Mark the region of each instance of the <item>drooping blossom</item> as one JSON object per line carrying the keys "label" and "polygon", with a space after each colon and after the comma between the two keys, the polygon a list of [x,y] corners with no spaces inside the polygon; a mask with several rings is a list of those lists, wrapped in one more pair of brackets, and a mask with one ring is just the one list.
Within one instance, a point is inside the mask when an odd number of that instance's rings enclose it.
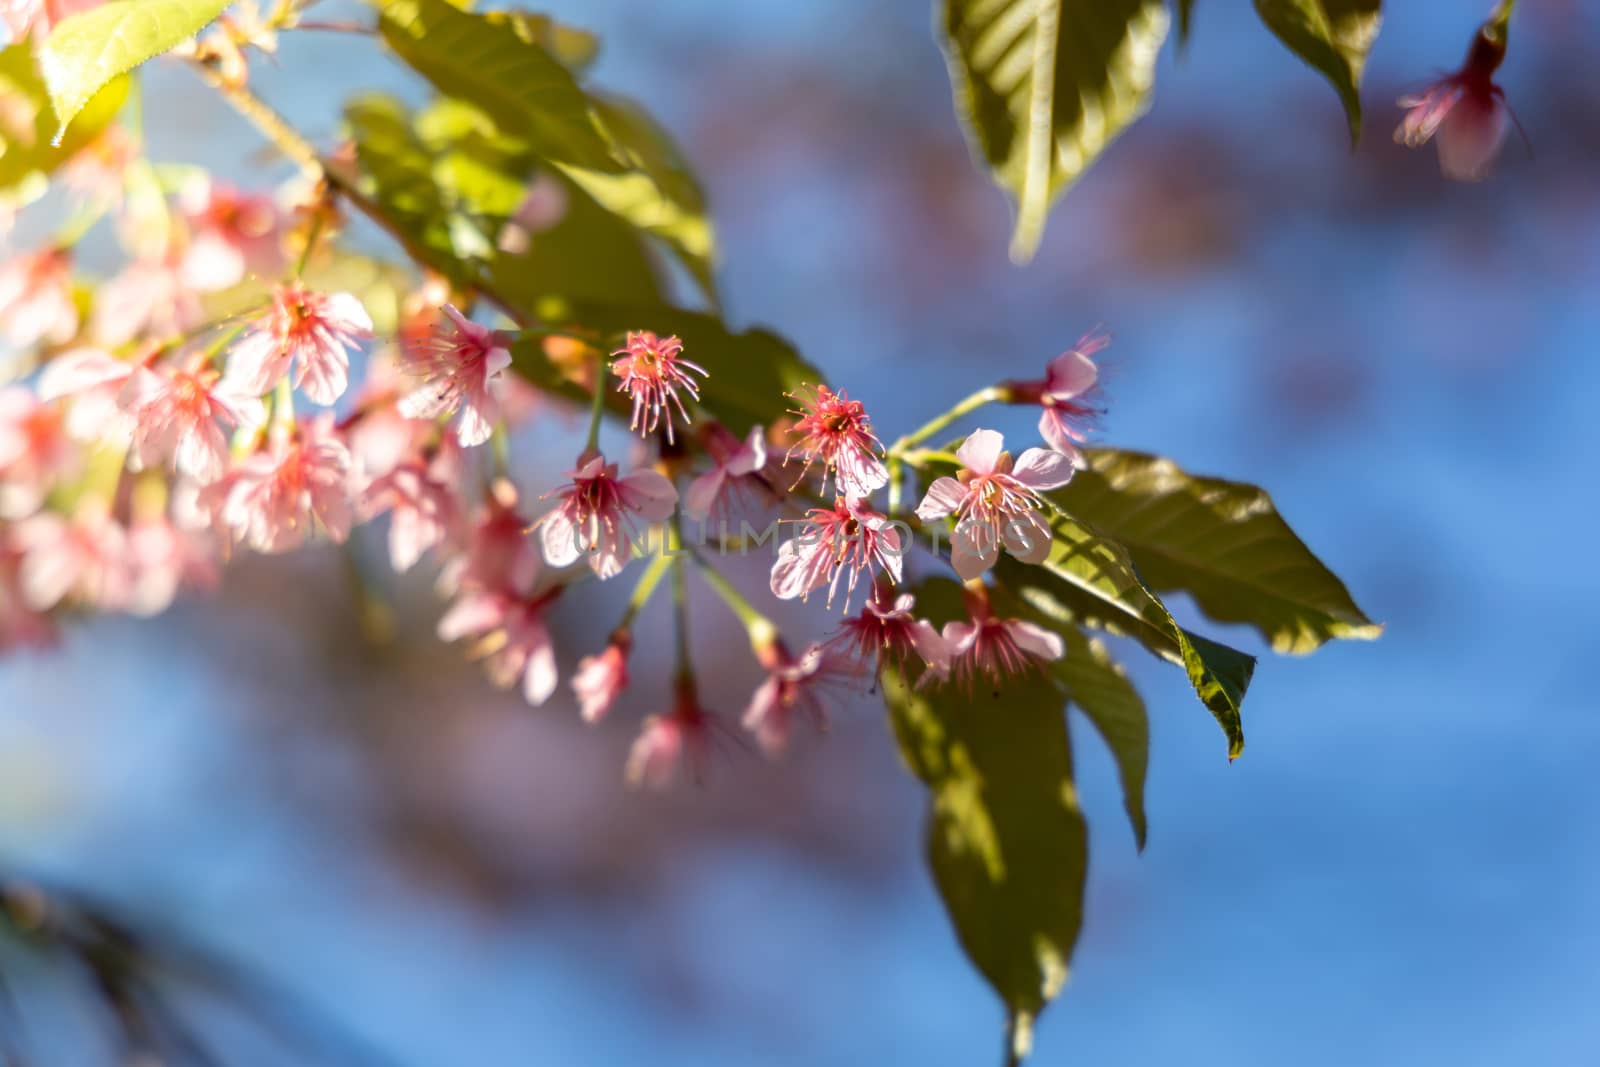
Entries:
{"label": "drooping blossom", "polygon": [[272,303],[258,315],[250,331],[233,347],[226,375],[259,395],[268,392],[292,369],[292,384],[315,403],[325,405],[336,402],[348,385],[350,351],[372,337],[372,320],[358,298],[345,292],[327,294],[311,291],[297,281],[277,287]]}
{"label": "drooping blossom", "polygon": [[446,305],[443,309],[446,319],[424,339],[403,347],[402,372],[421,382],[399,400],[398,411],[409,419],[429,419],[459,413],[455,431],[462,446],[476,446],[488,441],[501,414],[490,385],[512,362],[504,336],[463,316],[455,307]]}
{"label": "drooping blossom", "polygon": [[66,248],[50,247],[13,258],[0,267],[0,333],[16,348],[28,348],[42,341],[60,345],[71,339],[78,331],[79,317],[72,290],[70,253]]}
{"label": "drooping blossom", "polygon": [[942,633],[950,657],[948,668],[935,667],[924,679],[936,681],[952,675],[957,684],[970,689],[976,682],[985,681],[997,690],[1006,680],[1037,670],[1044,664],[1060,660],[1066,652],[1060,636],[1041,626],[1019,619],[1002,619],[994,616],[985,598],[978,596],[968,596],[970,620],[947,622]]}
{"label": "drooping blossom", "polygon": [[852,677],[851,665],[833,649],[821,644],[811,644],[797,657],[792,656],[782,644],[775,641],[762,657],[769,674],[754,694],[741,720],[743,727],[753,733],[762,750],[775,758],[787,748],[796,717],[808,718],[820,729],[825,729],[831,690]]}
{"label": "drooping blossom", "polygon": [[24,42],[31,33],[45,34],[57,23],[71,15],[98,7],[105,0],[0,0],[0,21],[6,25],[11,44]]}
{"label": "drooping blossom", "polygon": [[37,510],[59,478],[75,472],[80,462],[79,450],[66,431],[62,412],[54,405],[40,402],[30,390],[22,386],[0,387],[0,518],[22,518]]}
{"label": "drooping blossom", "polygon": [[328,421],[318,419],[300,422],[291,434],[274,431],[262,449],[238,462],[222,485],[226,488],[219,518],[237,540],[245,542],[257,551],[270,554],[283,553],[299,547],[311,533],[314,519],[333,542],[342,543],[348,536],[353,519],[349,482],[350,459],[346,447],[334,434]]}
{"label": "drooping blossom", "polygon": [[19,588],[25,604],[38,612],[53,608],[70,597],[82,605],[104,611],[120,611],[127,605],[129,572],[125,530],[100,506],[82,506],[71,518],[53,511],[42,511],[19,522],[12,530],[13,543],[20,551]]}
{"label": "drooping blossom", "polygon": [[935,670],[948,670],[949,651],[939,631],[929,622],[914,615],[915,597],[907,592],[896,596],[889,583],[879,581],[859,614],[846,617],[839,632],[827,642],[830,647],[854,659],[860,671],[875,675],[884,666],[903,667],[917,658]]}
{"label": "drooping blossom", "polygon": [[181,276],[188,285],[203,292],[214,292],[235,286],[252,274],[269,277],[277,274],[284,265],[281,215],[270,196],[247,194],[204,175],[183,185],[177,201],[190,232],[181,263]]}
{"label": "drooping blossom", "polygon": [[409,570],[427,552],[456,535],[461,522],[460,509],[454,485],[459,468],[445,456],[430,461],[418,458],[404,460],[370,481],[357,503],[357,518],[364,523],[386,512],[390,515],[388,546],[391,564],[398,574]]}
{"label": "drooping blossom", "polygon": [[209,589],[214,587],[218,580],[214,556],[201,541],[202,535],[181,528],[163,515],[133,520],[127,531],[128,589],[126,610],[132,614],[147,617],[159,614],[171,605],[180,589],[186,586]]}
{"label": "drooping blossom", "polygon": [[132,360],[120,360],[101,349],[90,347],[74,348],[55,357],[45,366],[36,383],[37,395],[44,401],[66,400],[69,404],[65,424],[68,434],[80,441],[106,440],[124,442],[131,440],[133,421],[120,404],[121,393],[139,362]]}
{"label": "drooping blossom", "polygon": [[95,294],[90,332],[99,344],[114,348],[140,337],[155,341],[171,340],[200,325],[205,315],[199,295],[182,277],[181,260],[173,253],[140,257],[98,288]]}
{"label": "drooping blossom", "polygon": [[588,723],[597,723],[603,718],[629,683],[628,662],[631,640],[626,631],[614,635],[601,653],[581,658],[572,680],[572,686],[579,703],[582,719]]}
{"label": "drooping blossom", "polygon": [[517,490],[509,481],[499,480],[492,487],[483,509],[466,531],[461,549],[443,567],[439,581],[440,590],[448,595],[461,590],[470,590],[526,594],[533,588],[543,568],[536,539],[528,536],[529,520],[519,511]]}
{"label": "drooping blossom", "polygon": [[695,688],[691,683],[680,683],[672,710],[664,714],[653,715],[646,719],[630,750],[623,775],[627,784],[635,788],[664,789],[671,785],[684,765],[698,778],[706,761],[714,717],[701,707]]}
{"label": "drooping blossom", "polygon": [[483,660],[492,682],[503,689],[519,685],[523,698],[533,705],[543,704],[555,691],[559,679],[551,636],[542,614],[549,596],[538,597],[520,596],[502,592],[464,591],[437,625],[440,639],[449,642],[468,637],[478,638],[472,655]]}
{"label": "drooping blossom", "polygon": [[888,518],[876,512],[862,499],[836,499],[833,508],[811,508],[799,533],[781,545],[771,573],[770,588],[778,599],[804,598],[815,589],[827,586],[829,606],[843,581],[846,606],[863,575],[869,581],[881,570],[897,583],[901,580],[903,546],[899,530]]}
{"label": "drooping blossom", "polygon": [[1436,138],[1442,173],[1452,180],[1471,182],[1484,178],[1507,139],[1513,120],[1502,89],[1492,78],[1504,59],[1506,48],[1504,36],[1491,33],[1491,25],[1478,32],[1463,68],[1428,87],[1420,94],[1400,98],[1399,105],[1409,110],[1394,134],[1396,142],[1415,149]]}
{"label": "drooping blossom", "polygon": [[219,378],[218,372],[208,369],[190,370],[137,366],[132,372],[121,391],[120,404],[132,419],[132,454],[135,469],[171,462],[177,471],[204,485],[219,479],[227,464],[229,452],[228,430],[257,428],[265,418],[264,406],[257,395],[242,390],[237,382]]}
{"label": "drooping blossom", "polygon": [[687,426],[691,419],[679,394],[680,389],[695,400],[699,400],[699,386],[690,373],[708,376],[704,368],[682,357],[683,344],[676,335],[663,339],[649,331],[629,331],[624,347],[612,353],[611,371],[620,379],[617,392],[629,394],[633,404],[631,429],[645,434],[654,433],[664,420],[667,440],[673,442],[673,409]]}
{"label": "drooping blossom", "polygon": [[969,436],[956,453],[964,468],[954,477],[939,477],[929,487],[915,514],[926,523],[955,514],[958,520],[951,542],[952,565],[964,581],[976,578],[995,564],[1001,546],[1024,563],[1040,563],[1050,554],[1051,528],[1038,512],[1040,493],[1067,484],[1074,470],[1071,461],[1060,452],[1034,448],[1026,450],[1014,461],[1004,449],[1001,433],[980,429]]}
{"label": "drooping blossom", "polygon": [[747,487],[756,491],[769,489],[766,483],[755,477],[768,463],[768,451],[764,428],[758,425],[753,428],[742,442],[719,423],[709,423],[705,436],[705,448],[713,463],[710,470],[694,478],[684,494],[684,511],[687,516],[702,521],[708,520],[715,514],[726,514]]}
{"label": "drooping blossom", "polygon": [[802,437],[789,451],[788,458],[799,452],[805,460],[801,473],[802,479],[815,462],[822,464],[824,492],[831,474],[839,493],[847,497],[865,497],[888,483],[888,471],[878,453],[882,446],[872,431],[870,421],[861,402],[852,400],[842,391],[836,393],[821,384],[786,394],[801,406],[793,413],[799,417],[791,430]]}
{"label": "drooping blossom", "polygon": [[619,478],[617,465],[607,465],[603,457],[592,453],[580,456],[578,469],[569,472],[571,483],[554,493],[561,503],[538,522],[546,562],[557,567],[567,566],[584,557],[595,574],[602,579],[613,577],[623,569],[640,543],[640,523],[656,523],[670,516],[677,501],[677,492],[665,476],[645,468]]}
{"label": "drooping blossom", "polygon": [[1064,352],[1051,361],[1042,380],[1009,383],[1013,403],[1037,403],[1042,407],[1038,430],[1051,448],[1069,457],[1078,469],[1084,467],[1084,459],[1078,446],[1085,442],[1103,411],[1096,399],[1099,372],[1094,356],[1110,345],[1109,336],[1095,331],[1081,338],[1074,347]]}

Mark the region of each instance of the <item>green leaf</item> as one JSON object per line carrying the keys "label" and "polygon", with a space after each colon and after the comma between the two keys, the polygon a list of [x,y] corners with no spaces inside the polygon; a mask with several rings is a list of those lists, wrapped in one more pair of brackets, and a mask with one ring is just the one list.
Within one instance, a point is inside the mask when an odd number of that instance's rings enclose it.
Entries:
{"label": "green leaf", "polygon": [[[677,334],[684,343],[684,357],[703,366],[709,374],[701,385],[701,407],[740,437],[756,424],[770,425],[785,409],[784,393],[804,383],[822,381],[821,375],[784,339],[762,328],[733,332],[718,316],[656,304],[618,304],[548,299],[535,308],[540,322],[596,335],[596,344],[619,344],[626,331],[646,329],[662,335]],[[525,340],[514,347],[513,354],[518,371],[541,385],[557,380],[537,343]],[[624,410],[619,397],[616,410]]]}
{"label": "green leaf", "polygon": [[451,235],[448,209],[433,176],[433,158],[413,130],[411,115],[404,105],[390,97],[374,94],[353,99],[345,108],[345,120],[356,149],[363,191],[371,197],[393,229],[403,236],[411,251],[426,264],[458,284],[466,284],[472,277],[470,265],[459,261]]}
{"label": "green leaf", "polygon": [[1014,261],[1030,260],[1041,238],[1051,202],[1075,181],[1120,132],[1148,109],[1157,58],[1170,22],[1163,0],[942,0],[943,42],[960,117],[976,152],[1016,202],[1017,214],[1011,249]]}
{"label": "green leaf", "polygon": [[457,97],[479,108],[493,120],[504,135],[525,141],[537,154],[549,160],[604,171],[621,170],[599,128],[588,99],[570,71],[534,41],[524,37],[506,16],[481,15],[463,11],[442,0],[385,0],[379,4],[381,37],[401,58],[446,96]]}
{"label": "green leaf", "polygon": [[1177,11],[1178,33],[1179,46],[1187,44],[1192,26],[1193,4],[1194,0],[1175,0],[1175,6]]}
{"label": "green leaf", "polygon": [[1381,22],[1381,0],[1255,0],[1256,10],[1267,27],[1300,59],[1326,76],[1339,95],[1347,114],[1352,143],[1359,139],[1362,118],[1359,89],[1368,53],[1378,34]]}
{"label": "green leaf", "polygon": [[[1060,629],[1078,624],[1133,638],[1157,655],[1184,667],[1193,687],[1228,737],[1230,760],[1241,754],[1244,742],[1240,708],[1256,663],[1252,657],[1179,628],[1167,608],[1142,581],[1126,548],[1059,510],[1050,517],[1054,539],[1050,555],[1040,566],[1025,565],[1003,554],[995,569],[1002,585],[1021,599],[1039,620]],[[1049,494],[1053,504],[1063,507],[1056,494]]]}
{"label": "green leaf", "polygon": [[600,45],[599,37],[593,33],[558,22],[550,16],[540,13],[515,11],[502,13],[491,13],[490,17],[503,18],[522,39],[538,45],[575,74],[582,76],[598,57]]}
{"label": "green leaf", "polygon": [[937,690],[916,690],[905,678],[889,670],[881,683],[901,752],[913,773],[928,787],[931,802],[926,847],[934,879],[963,949],[1002,999],[1011,1021],[1011,1057],[1018,1061],[1030,1050],[1033,1021],[1062,988],[1082,921],[1082,904],[1088,859],[1088,830],[1079,808],[1072,772],[1072,755],[1063,712],[1065,696],[1046,674],[1015,682],[995,698],[972,699],[951,685]]}
{"label": "green leaf", "polygon": [[39,51],[39,62],[59,123],[55,138],[63,136],[68,124],[105,85],[150,59],[195,36],[227,7],[229,0],[109,0],[101,6],[75,14],[56,24]]}
{"label": "green leaf", "polygon": [[687,161],[668,133],[638,104],[623,97],[594,97],[594,106],[616,157],[631,169],[618,173],[562,164],[564,173],[603,207],[664,241],[684,264],[704,292],[715,301],[716,295],[713,273],[717,246],[702,190]]}
{"label": "green leaf", "polygon": [[1251,624],[1281,653],[1305,655],[1331,639],[1376,639],[1383,631],[1356,606],[1344,584],[1320,562],[1280,516],[1267,492],[1253,486],[1188,475],[1166,458],[1112,449],[1088,450],[1089,467],[1056,494],[1060,504],[1074,516],[1125,546],[1143,579],[1156,591],[1187,591],[1206,614],[1220,622]]}
{"label": "green leaf", "polygon": [[1126,809],[1140,851],[1146,844],[1148,827],[1144,795],[1149,756],[1150,728],[1144,700],[1102,642],[1088,637],[1074,627],[1060,628],[1067,654],[1052,667],[1057,678],[1066,686],[1070,702],[1082,711],[1111,751],[1118,769]]}
{"label": "green leaf", "polygon": [[127,78],[114,78],[95,95],[58,146],[50,142],[62,125],[49,101],[48,92],[31,47],[23,43],[0,50],[0,96],[6,103],[6,114],[0,117],[0,202],[13,209],[34,198],[29,193],[44,190],[43,179],[73,157],[113,121],[127,97]]}

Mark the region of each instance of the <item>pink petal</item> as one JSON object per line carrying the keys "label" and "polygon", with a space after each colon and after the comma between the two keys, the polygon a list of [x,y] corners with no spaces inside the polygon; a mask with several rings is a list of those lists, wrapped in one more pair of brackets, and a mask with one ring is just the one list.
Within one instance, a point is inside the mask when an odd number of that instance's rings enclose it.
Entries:
{"label": "pink petal", "polygon": [[678,501],[678,494],[670,481],[658,472],[651,470],[639,470],[619,480],[619,485],[622,490],[626,507],[648,521],[662,521],[671,515]]}
{"label": "pink petal", "polygon": [[929,522],[945,517],[956,511],[967,497],[967,488],[953,477],[942,477],[935,480],[929,487],[922,502],[918,506],[915,513],[919,519]]}
{"label": "pink petal", "polygon": [[1072,461],[1060,451],[1031,448],[1022,453],[1015,464],[1012,474],[1019,481],[1030,488],[1042,491],[1058,488],[1068,483],[1075,471]]}
{"label": "pink petal", "polygon": [[957,456],[965,468],[979,474],[989,474],[994,472],[998,460],[1004,449],[1004,440],[1001,434],[993,430],[979,429],[969,436],[957,450]]}
{"label": "pink petal", "polygon": [[1059,635],[1044,628],[1028,622],[1013,619],[1005,621],[1004,625],[1013,640],[1021,650],[1039,659],[1051,662],[1061,659],[1065,653],[1064,643]]}
{"label": "pink petal", "polygon": [[1070,399],[1086,392],[1095,385],[1098,375],[1098,370],[1094,360],[1075,349],[1063,353],[1052,360],[1047,369],[1047,392],[1059,399]]}
{"label": "pink petal", "polygon": [[1022,514],[1010,516],[1006,519],[1003,530],[1005,547],[1011,555],[1023,562],[1031,564],[1041,564],[1050,554],[1053,534],[1050,527],[1037,512],[1030,511]]}

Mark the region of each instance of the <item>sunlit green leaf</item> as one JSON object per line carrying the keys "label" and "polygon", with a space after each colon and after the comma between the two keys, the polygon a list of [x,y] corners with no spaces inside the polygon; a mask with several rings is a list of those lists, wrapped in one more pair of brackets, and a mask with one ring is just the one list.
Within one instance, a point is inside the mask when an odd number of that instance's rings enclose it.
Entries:
{"label": "sunlit green leaf", "polygon": [[1133,638],[1161,657],[1184,667],[1195,690],[1228,737],[1230,759],[1239,756],[1244,744],[1240,707],[1255,666],[1255,658],[1181,629],[1158,597],[1143,583],[1126,548],[1069,516],[1058,512],[1050,517],[1054,539],[1050,556],[1039,566],[1025,565],[1002,554],[996,570],[1003,584],[1043,620],[1059,628],[1078,624]]}
{"label": "sunlit green leaf", "polygon": [[1359,138],[1362,117],[1359,91],[1368,53],[1378,34],[1381,22],[1381,0],[1255,0],[1255,7],[1263,21],[1300,59],[1326,76],[1338,93],[1346,111],[1352,142]]}
{"label": "sunlit green leaf", "polygon": [[1031,258],[1039,243],[1051,202],[1076,180],[1121,131],[1148,108],[1158,54],[1170,24],[1164,0],[943,0],[941,27],[958,111],[978,153],[1017,204],[1012,256],[1020,262]]}
{"label": "sunlit green leaf", "polygon": [[997,696],[972,697],[951,686],[920,690],[891,670],[881,680],[900,750],[914,774],[927,785],[931,798],[926,847],[934,878],[963,949],[1002,999],[1011,1020],[1012,1055],[1020,1060],[1029,1050],[1034,1019],[1063,987],[1080,926],[1088,855],[1088,835],[1073,783],[1072,755],[1064,718],[1065,696],[1050,677],[1042,674],[1010,684]]}
{"label": "sunlit green leaf", "polygon": [[1066,655],[1052,667],[1058,679],[1065,684],[1071,704],[1081,710],[1112,751],[1118,770],[1124,797],[1124,804],[1138,847],[1143,849],[1148,834],[1144,794],[1149,755],[1150,729],[1144,700],[1101,641],[1089,638],[1074,627],[1061,627],[1059,631],[1066,645]]}
{"label": "sunlit green leaf", "polygon": [[6,104],[0,116],[0,203],[14,208],[33,198],[27,193],[43,190],[42,180],[71,158],[112,123],[127,95],[127,78],[113,78],[87,104],[58,146],[51,141],[62,125],[49,101],[47,89],[30,46],[12,45],[0,52],[0,97]]}
{"label": "sunlit green leaf", "polygon": [[445,95],[459,98],[481,109],[498,125],[502,133],[526,141],[536,153],[549,160],[604,171],[621,170],[597,124],[588,99],[571,72],[535,42],[522,36],[511,22],[460,10],[443,0],[383,0],[379,27],[384,40],[396,53]]}
{"label": "sunlit green leaf", "polygon": [[110,0],[102,5],[67,17],[55,25],[39,52],[39,61],[58,121],[57,137],[104,86],[151,58],[169,50],[196,35],[227,7],[229,0]]}
{"label": "sunlit green leaf", "polygon": [[615,155],[630,168],[622,174],[563,164],[562,171],[602,206],[663,241],[678,255],[704,292],[714,298],[715,239],[701,187],[671,136],[639,105],[623,97],[594,97],[594,106]]}
{"label": "sunlit green leaf", "polygon": [[1144,581],[1157,591],[1187,591],[1207,614],[1220,622],[1249,624],[1258,629],[1278,653],[1307,654],[1331,639],[1374,639],[1383,632],[1355,604],[1343,583],[1316,558],[1278,513],[1268,493],[1254,486],[1188,475],[1169,460],[1146,454],[1109,449],[1088,450],[1089,466],[1056,496],[1072,515],[1125,546]]}

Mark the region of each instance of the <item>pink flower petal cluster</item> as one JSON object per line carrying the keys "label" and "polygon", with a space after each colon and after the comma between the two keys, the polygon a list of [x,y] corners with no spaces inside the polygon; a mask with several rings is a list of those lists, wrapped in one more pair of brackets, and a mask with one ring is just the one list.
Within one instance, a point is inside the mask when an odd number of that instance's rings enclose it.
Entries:
{"label": "pink flower petal cluster", "polygon": [[603,579],[617,575],[643,544],[641,525],[659,522],[671,516],[678,499],[676,489],[662,474],[652,470],[640,470],[619,478],[617,465],[607,464],[601,454],[580,455],[577,469],[568,472],[571,482],[553,493],[560,503],[538,522],[546,562],[555,567],[566,567],[584,558],[597,576]]}
{"label": "pink flower petal cluster", "polygon": [[455,432],[461,445],[471,447],[488,441],[500,416],[499,406],[491,390],[492,384],[513,362],[502,335],[466,318],[454,306],[444,306],[445,321],[423,338],[405,347],[401,371],[418,381],[418,385],[399,400],[399,413],[412,419],[431,419],[459,413]]}
{"label": "pink flower petal cluster", "polygon": [[292,384],[316,404],[331,405],[345,392],[348,384],[350,352],[372,337],[373,322],[358,298],[349,293],[317,293],[296,281],[277,288],[272,303],[257,316],[250,331],[233,347],[226,375],[257,396],[269,392],[292,370]]}

